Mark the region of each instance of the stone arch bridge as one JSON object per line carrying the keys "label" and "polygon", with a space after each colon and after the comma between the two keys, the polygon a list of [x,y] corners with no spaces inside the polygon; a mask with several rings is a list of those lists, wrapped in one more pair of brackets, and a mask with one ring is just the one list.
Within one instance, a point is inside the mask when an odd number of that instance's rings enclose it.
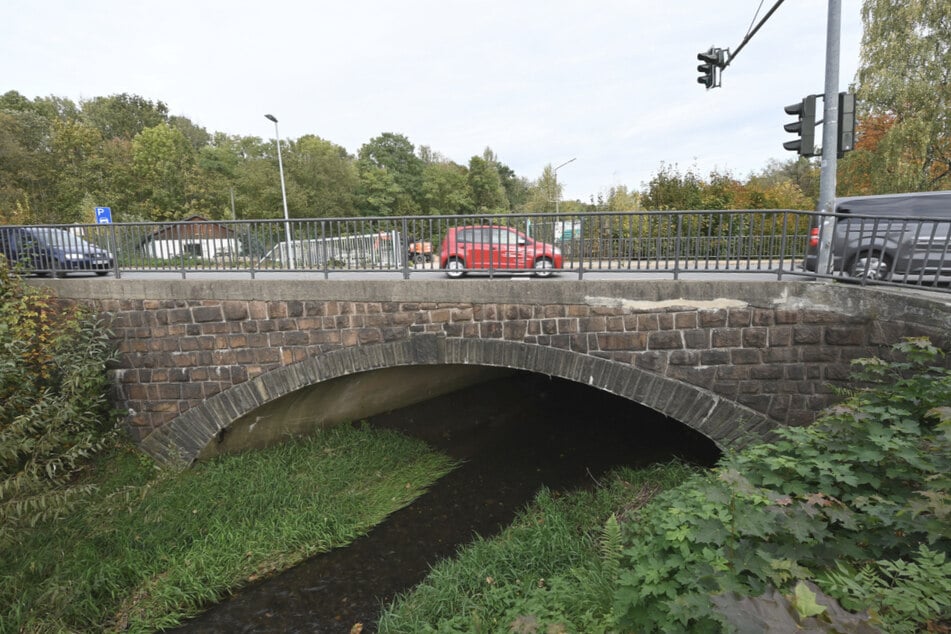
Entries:
{"label": "stone arch bridge", "polygon": [[114,404],[127,411],[126,426],[141,447],[163,462],[187,462],[250,446],[261,446],[314,427],[348,421],[415,402],[511,371],[528,371],[579,382],[635,401],[694,428],[724,448],[777,426],[809,424],[821,409],[836,400],[832,386],[846,382],[851,359],[884,354],[904,336],[928,336],[945,350],[951,342],[951,305],[944,294],[803,281],[730,282],[720,281],[435,280],[431,281],[329,280],[225,280],[71,279],[48,281],[64,304],[86,303],[108,320],[120,355],[112,371]]}

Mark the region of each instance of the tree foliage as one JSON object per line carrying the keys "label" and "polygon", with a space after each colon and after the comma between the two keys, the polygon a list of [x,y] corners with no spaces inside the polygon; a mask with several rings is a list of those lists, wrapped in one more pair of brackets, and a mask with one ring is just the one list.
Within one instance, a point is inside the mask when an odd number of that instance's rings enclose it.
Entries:
{"label": "tree foliage", "polygon": [[951,3],[928,0],[910,0],[903,2],[888,0],[865,0],[862,11],[864,27],[857,84],[859,111],[859,138],[856,149],[846,162],[858,164],[845,169],[848,176],[867,175],[867,182],[855,184],[864,193],[883,193],[945,189],[951,187]]}
{"label": "tree foliage", "polygon": [[132,143],[132,157],[133,173],[139,184],[140,197],[135,211],[142,218],[162,220],[180,219],[188,205],[186,183],[195,160],[194,149],[180,129],[162,123],[143,130],[134,137]]}
{"label": "tree foliage", "polygon": [[[170,115],[166,104],[125,93],[75,102],[57,97],[28,98],[13,90],[0,96],[0,222],[21,224],[92,223],[94,206],[111,206],[116,222],[181,220],[195,215],[215,220],[281,218],[284,207],[275,140],[208,132],[184,116]],[[598,194],[598,203],[561,199],[562,187],[549,164],[535,180],[519,176],[488,147],[459,164],[425,146],[416,147],[405,135],[387,132],[367,141],[353,157],[342,147],[312,134],[280,140],[289,216],[295,218],[369,215],[551,213],[558,199],[560,211],[604,210],[714,208],[809,208],[803,201],[816,197],[817,171],[804,161],[770,166],[744,183],[727,174],[712,173],[707,179],[664,163],[642,193],[622,186]]]}
{"label": "tree foliage", "polygon": [[359,175],[355,164],[344,148],[313,135],[306,135],[289,144],[286,168],[288,179],[293,181],[302,194],[304,215],[308,217],[336,217],[353,215],[355,204],[354,194],[357,188]]}
{"label": "tree foliage", "polygon": [[384,133],[363,145],[358,152],[362,199],[370,215],[411,215],[421,211],[423,160],[416,155],[414,145],[403,135],[392,133]]}
{"label": "tree foliage", "polygon": [[66,311],[58,309],[50,292],[29,287],[12,273],[0,257],[0,547],[14,539],[18,528],[63,516],[92,491],[90,487],[76,482],[76,477],[92,455],[106,447],[115,433],[117,419],[109,414],[106,399],[107,380],[105,367],[111,353],[106,332],[93,316],[82,310]]}
{"label": "tree foliage", "polygon": [[728,172],[713,171],[704,179],[691,168],[682,173],[677,166],[662,164],[639,197],[641,208],[648,210],[732,210],[755,209],[783,209],[806,210],[815,208],[815,200],[805,194],[802,185],[808,171],[803,172],[801,164],[795,160],[787,163],[774,163],[743,183]]}
{"label": "tree foliage", "polygon": [[502,213],[508,210],[508,203],[500,175],[494,157],[490,156],[474,156],[470,159],[467,182],[474,208],[481,213]]}
{"label": "tree foliage", "polygon": [[467,182],[467,169],[450,161],[440,161],[427,163],[423,170],[422,201],[423,214],[432,215],[458,215],[470,213],[474,210],[474,205]]}
{"label": "tree foliage", "polygon": [[124,93],[105,97],[97,97],[82,103],[82,111],[84,120],[99,131],[105,139],[118,138],[130,140],[146,129],[168,122],[168,106],[161,101],[153,102],[140,96]]}

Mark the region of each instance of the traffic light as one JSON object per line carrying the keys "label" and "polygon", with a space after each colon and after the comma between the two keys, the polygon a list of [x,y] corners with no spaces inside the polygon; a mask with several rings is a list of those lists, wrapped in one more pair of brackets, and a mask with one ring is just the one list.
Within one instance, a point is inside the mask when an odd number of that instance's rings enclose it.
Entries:
{"label": "traffic light", "polygon": [[706,52],[697,54],[698,61],[704,62],[698,66],[697,70],[703,74],[696,80],[703,85],[708,89],[718,86],[717,77],[718,66],[721,63],[722,49],[712,47]]}
{"label": "traffic light", "polygon": [[854,94],[842,92],[838,96],[838,122],[837,157],[842,158],[846,152],[854,149],[855,111],[856,100]]}
{"label": "traffic light", "polygon": [[783,146],[786,150],[795,151],[801,156],[811,157],[816,155],[815,150],[816,100],[816,95],[809,95],[799,103],[784,107],[786,114],[797,115],[798,120],[784,125],[784,129],[788,132],[798,133],[799,138],[795,140],[784,142]]}

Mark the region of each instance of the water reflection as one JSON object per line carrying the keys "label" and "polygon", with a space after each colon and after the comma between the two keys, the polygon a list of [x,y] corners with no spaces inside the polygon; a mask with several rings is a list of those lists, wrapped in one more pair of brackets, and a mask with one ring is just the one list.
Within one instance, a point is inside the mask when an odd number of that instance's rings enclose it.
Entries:
{"label": "water reflection", "polygon": [[683,426],[644,407],[585,386],[530,373],[473,387],[408,408],[373,417],[369,424],[396,429],[422,439],[465,463],[435,484],[428,493],[349,546],[313,558],[284,573],[241,591],[175,631],[193,633],[218,632],[266,632],[347,633],[359,622],[364,633],[371,632],[382,604],[421,581],[433,563],[452,554],[475,535],[491,536],[507,525],[542,485],[557,490],[592,486],[601,474],[620,465],[638,466],[668,460],[675,455],[703,464],[712,464],[718,454],[713,444]]}

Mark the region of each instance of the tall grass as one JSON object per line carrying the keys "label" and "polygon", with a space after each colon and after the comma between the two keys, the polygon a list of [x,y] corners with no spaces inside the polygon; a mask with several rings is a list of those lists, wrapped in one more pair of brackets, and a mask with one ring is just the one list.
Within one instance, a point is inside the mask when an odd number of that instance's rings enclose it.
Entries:
{"label": "tall grass", "polygon": [[15,545],[0,552],[0,632],[39,632],[124,630],[147,633],[179,623],[232,590],[324,551],[346,545],[422,493],[429,485],[454,467],[450,460],[429,450],[422,442],[389,431],[341,426],[279,447],[227,457],[180,472],[161,472],[135,450],[124,447],[100,462],[94,476],[102,495],[66,519],[23,532]]}

